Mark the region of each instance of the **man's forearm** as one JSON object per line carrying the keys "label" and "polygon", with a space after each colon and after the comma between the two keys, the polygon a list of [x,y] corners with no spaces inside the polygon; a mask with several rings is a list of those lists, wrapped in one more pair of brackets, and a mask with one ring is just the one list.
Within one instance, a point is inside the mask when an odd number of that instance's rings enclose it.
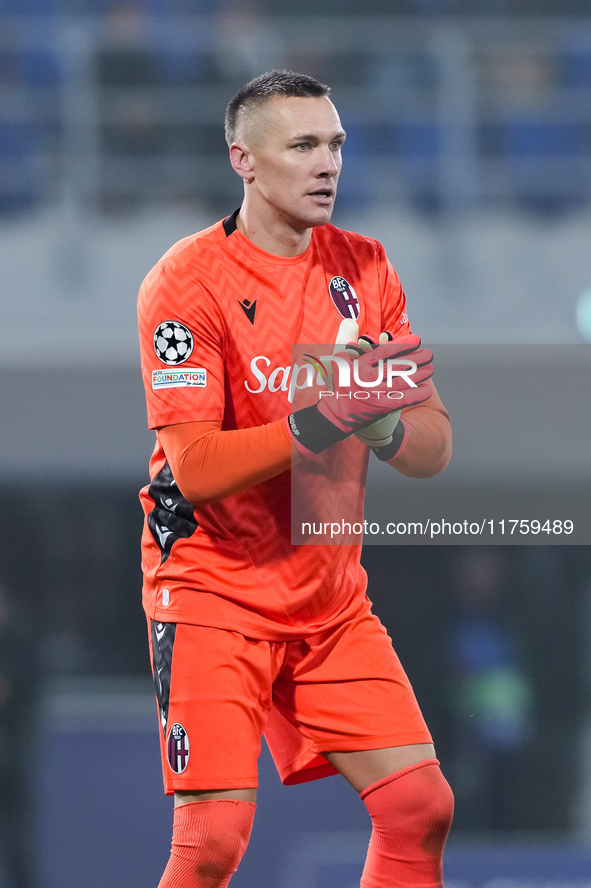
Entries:
{"label": "man's forearm", "polygon": [[264,425],[245,429],[222,431],[220,422],[194,422],[168,426],[157,431],[176,482],[183,496],[197,507],[219,500],[260,483],[283,472],[291,467],[292,453],[290,437],[284,419]]}
{"label": "man's forearm", "polygon": [[422,404],[408,408],[402,412],[401,421],[405,427],[405,438],[397,454],[387,462],[407,477],[426,478],[438,474],[447,466],[452,453],[452,436],[450,419],[432,383],[433,391],[432,397]]}
{"label": "man's forearm", "polygon": [[[252,428],[222,431],[220,422],[193,422],[167,426],[157,431],[176,482],[183,496],[196,506],[204,506],[256,485],[291,468],[293,459],[300,460],[301,456],[292,451],[292,444],[285,420],[281,419],[274,422]],[[401,448],[388,463],[405,475],[420,478],[431,476],[443,471],[451,455],[451,427],[448,415],[433,385],[433,394],[427,402],[404,409],[401,421],[405,427],[405,437]]]}

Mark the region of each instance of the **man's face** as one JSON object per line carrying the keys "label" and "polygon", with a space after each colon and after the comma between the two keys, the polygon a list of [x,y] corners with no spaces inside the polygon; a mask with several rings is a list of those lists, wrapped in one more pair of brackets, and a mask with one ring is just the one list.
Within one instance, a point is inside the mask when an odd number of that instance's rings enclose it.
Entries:
{"label": "man's face", "polygon": [[248,199],[255,199],[258,210],[271,222],[281,222],[297,231],[329,223],[333,211],[337,185],[342,163],[341,147],[345,137],[336,109],[328,97],[272,97],[255,111],[245,127],[244,140],[247,145],[252,174],[247,186]]}

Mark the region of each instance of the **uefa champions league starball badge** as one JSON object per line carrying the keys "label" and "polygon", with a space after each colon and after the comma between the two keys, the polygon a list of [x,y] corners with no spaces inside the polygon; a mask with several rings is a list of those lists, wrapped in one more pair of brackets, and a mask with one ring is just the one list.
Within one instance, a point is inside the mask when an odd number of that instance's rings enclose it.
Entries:
{"label": "uefa champions league starball badge", "polygon": [[190,330],[184,325],[175,321],[165,321],[156,328],[154,335],[154,347],[156,355],[161,362],[168,365],[178,365],[184,363],[190,356],[194,347],[194,339]]}

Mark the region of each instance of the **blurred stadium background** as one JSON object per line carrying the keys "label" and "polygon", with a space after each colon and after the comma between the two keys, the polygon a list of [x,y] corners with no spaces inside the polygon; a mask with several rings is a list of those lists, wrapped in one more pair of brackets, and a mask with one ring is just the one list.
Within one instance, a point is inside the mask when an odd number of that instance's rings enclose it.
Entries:
{"label": "blurred stadium background", "polygon": [[[268,67],[288,66],[329,82],[348,135],[336,222],[384,241],[410,298],[412,324],[428,343],[549,343],[583,347],[591,338],[591,10],[588,0],[277,0],[135,0],[0,0],[0,371],[0,848],[14,888],[113,888],[156,884],[168,854],[172,804],[161,795],[156,719],[140,601],[138,488],[145,482],[153,436],[146,431],[135,327],[135,297],[142,277],[173,241],[235,210],[241,190],[227,163],[221,122],[226,102],[240,84]],[[591,563],[588,546],[373,546],[366,553],[371,595],[413,681],[457,797],[457,818],[446,867],[448,888],[580,888],[591,885],[591,715],[590,711]],[[364,807],[342,780],[283,790],[263,752],[259,811],[251,846],[233,885],[244,888],[353,888],[358,883],[368,832]],[[503,431],[496,446],[471,464],[472,475],[489,495],[501,479],[520,478],[531,491],[546,483],[561,458],[532,466],[531,453],[503,457]],[[577,457],[558,473],[585,498],[591,491],[591,467],[583,438]],[[24,861],[35,861],[36,881],[27,881]]]}

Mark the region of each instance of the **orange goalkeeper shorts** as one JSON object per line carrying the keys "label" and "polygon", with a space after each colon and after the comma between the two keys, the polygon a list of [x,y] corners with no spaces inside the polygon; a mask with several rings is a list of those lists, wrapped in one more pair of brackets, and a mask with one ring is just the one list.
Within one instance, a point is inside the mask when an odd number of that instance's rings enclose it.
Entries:
{"label": "orange goalkeeper shorts", "polygon": [[150,623],[150,645],[162,728],[160,734],[165,792],[247,788],[258,786],[257,763],[264,734],[283,784],[295,784],[337,773],[321,752],[373,749],[432,742],[414,694],[385,630],[366,602],[356,617],[330,630],[295,641],[271,642],[247,638],[237,632],[182,623]]}

